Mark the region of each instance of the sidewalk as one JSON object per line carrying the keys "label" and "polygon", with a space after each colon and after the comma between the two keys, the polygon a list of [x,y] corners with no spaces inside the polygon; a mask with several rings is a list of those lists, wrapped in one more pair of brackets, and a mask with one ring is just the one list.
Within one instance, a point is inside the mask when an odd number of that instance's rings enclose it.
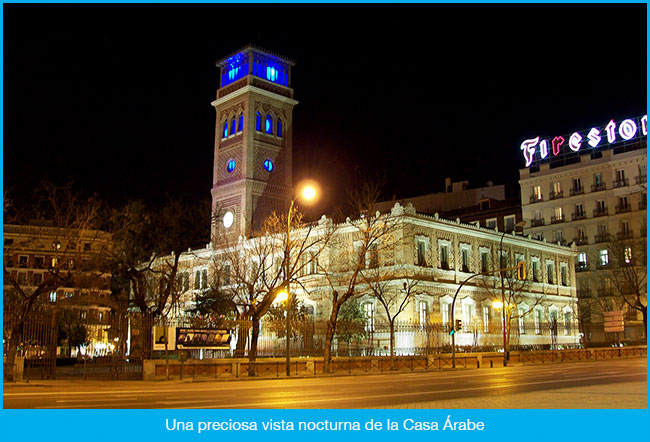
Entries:
{"label": "sidewalk", "polygon": [[375,408],[408,409],[585,409],[585,404],[589,404],[589,409],[647,409],[647,381],[639,382],[621,383],[579,387],[502,395],[487,396],[406,404],[387,407],[372,407]]}

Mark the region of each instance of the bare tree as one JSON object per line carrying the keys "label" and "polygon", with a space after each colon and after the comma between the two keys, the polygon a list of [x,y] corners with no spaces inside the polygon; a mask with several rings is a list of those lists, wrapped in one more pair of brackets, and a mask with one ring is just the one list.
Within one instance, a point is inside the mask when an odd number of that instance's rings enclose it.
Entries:
{"label": "bare tree", "polygon": [[[103,232],[96,230],[100,205],[96,199],[83,199],[72,191],[71,185],[57,186],[45,182],[36,192],[36,205],[24,209],[8,207],[21,212],[10,215],[17,222],[25,223],[32,218],[31,225],[4,225],[5,237],[12,232],[17,238],[11,243],[6,240],[3,252],[3,273],[5,289],[4,302],[4,315],[13,315],[11,329],[5,331],[8,342],[3,376],[5,380],[13,380],[13,370],[17,348],[21,343],[23,328],[30,313],[42,305],[46,297],[61,287],[73,285],[77,276],[84,274],[97,278],[101,277],[102,269],[97,259],[101,254],[100,249],[110,249],[110,237]],[[47,262],[36,264],[45,270],[45,277],[41,277],[39,271],[39,280],[26,278],[26,274],[17,270],[23,263],[15,261],[28,260],[35,250],[42,251],[51,247],[47,252]],[[5,209],[8,200],[5,193]]]}
{"label": "bare tree", "polygon": [[[504,354],[504,366],[507,366],[510,344],[512,320],[524,317],[533,311],[543,300],[542,296],[531,297],[528,293],[531,279],[520,273],[522,269],[518,267],[519,261],[510,249],[500,248],[498,252],[497,266],[493,266],[496,276],[487,275],[481,278],[481,284],[492,299],[498,300],[501,305]],[[523,305],[527,306],[526,310],[519,309]]]}
{"label": "bare tree", "polygon": [[[343,304],[351,298],[358,294],[357,285],[364,282],[362,272],[367,266],[375,266],[382,252],[394,248],[393,234],[397,225],[397,218],[387,214],[375,212],[376,205],[379,200],[381,192],[381,185],[375,182],[367,181],[358,189],[351,194],[351,201],[360,218],[354,221],[348,220],[346,224],[351,228],[349,234],[340,230],[330,245],[328,252],[330,259],[330,268],[319,266],[331,289],[331,300],[332,309],[328,319],[324,347],[324,371],[329,372],[331,368],[331,348],[336,329],[339,312]],[[335,256],[350,257],[347,262],[336,262]]]}
{"label": "bare tree", "polygon": [[148,208],[141,201],[129,202],[124,207],[112,210],[107,218],[116,246],[106,258],[110,265],[114,278],[123,284],[129,295],[129,305],[137,308],[145,319],[143,326],[142,341],[143,350],[148,351],[151,347],[151,334],[149,329],[159,317],[165,324],[169,315],[177,313],[179,302],[188,288],[187,281],[180,281],[180,257],[193,247],[207,243],[209,239],[210,204],[186,204],[178,200],[169,200],[160,208]]}
{"label": "bare tree", "polygon": [[[293,284],[300,285],[299,276],[312,261],[317,261],[332,235],[332,224],[323,217],[318,223],[305,223],[301,213],[295,209],[289,217],[273,213],[265,219],[261,229],[253,237],[246,239],[242,238],[238,244],[227,244],[215,257],[212,267],[221,286],[220,290],[229,304],[235,307],[239,319],[251,321],[251,337],[248,355],[250,361],[255,361],[257,356],[257,346],[260,330],[260,322],[279,293],[287,289]],[[241,356],[248,330],[240,330],[236,353]],[[249,373],[255,375],[254,370]]]}
{"label": "bare tree", "polygon": [[395,331],[395,322],[397,318],[411,302],[415,296],[419,284],[421,280],[420,275],[416,272],[409,272],[403,265],[396,268],[381,268],[377,267],[367,270],[361,272],[363,280],[367,286],[371,295],[383,306],[386,317],[388,321],[390,334],[390,356],[394,357]]}
{"label": "bare tree", "polygon": [[624,306],[633,311],[639,311],[642,315],[644,332],[647,326],[647,244],[646,237],[638,239],[623,239],[607,243],[607,261],[603,261],[604,257],[599,256],[598,260],[601,265],[600,276],[597,281],[605,289],[601,294],[606,296],[596,297],[599,308],[603,311],[620,309]]}

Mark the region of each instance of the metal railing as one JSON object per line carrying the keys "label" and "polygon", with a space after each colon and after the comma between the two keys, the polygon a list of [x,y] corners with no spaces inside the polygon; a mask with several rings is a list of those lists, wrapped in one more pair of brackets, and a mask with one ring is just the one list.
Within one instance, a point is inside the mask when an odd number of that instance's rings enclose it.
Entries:
{"label": "metal railing", "polygon": [[593,217],[607,216],[608,214],[608,208],[606,207],[602,208],[597,208],[593,210]]}
{"label": "metal railing", "polygon": [[623,179],[617,180],[613,182],[613,187],[616,188],[625,187],[629,185],[629,179],[625,178]]}

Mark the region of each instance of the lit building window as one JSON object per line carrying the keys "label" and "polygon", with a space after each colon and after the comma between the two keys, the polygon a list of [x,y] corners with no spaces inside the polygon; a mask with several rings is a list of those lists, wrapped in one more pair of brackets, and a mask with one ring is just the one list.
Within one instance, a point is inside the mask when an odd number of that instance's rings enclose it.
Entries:
{"label": "lit building window", "polygon": [[230,173],[234,171],[236,166],[236,163],[234,159],[230,159],[227,163],[227,167],[226,168],[228,173]]}
{"label": "lit building window", "polygon": [[441,317],[442,325],[444,326],[449,325],[450,317],[450,304],[446,303],[442,303],[444,304],[441,304]]}
{"label": "lit building window", "polygon": [[234,135],[236,131],[236,121],[234,117],[233,117],[231,121],[231,135]]}
{"label": "lit building window", "polygon": [[265,132],[268,134],[273,134],[273,119],[271,115],[267,115],[265,121]]}
{"label": "lit building window", "polygon": [[243,130],[243,114],[240,114],[239,117],[239,121],[238,125],[237,132],[242,132]]}
{"label": "lit building window", "polygon": [[282,137],[283,136],[282,125],[282,120],[278,118],[277,123],[277,129],[276,134],[278,137]]}
{"label": "lit building window", "polygon": [[423,301],[419,301],[418,306],[418,311],[419,323],[422,325],[426,324],[428,319],[428,309],[427,302],[422,300]]}
{"label": "lit building window", "polygon": [[631,264],[632,260],[632,248],[630,247],[625,247],[624,252],[624,259],[626,264]]}
{"label": "lit building window", "polygon": [[228,120],[224,121],[223,125],[222,138],[226,138],[228,135]]}
{"label": "lit building window", "polygon": [[267,159],[264,163],[264,169],[268,172],[272,172],[274,169],[274,164],[272,160],[271,159]]}
{"label": "lit building window", "polygon": [[370,332],[374,331],[374,305],[371,303],[366,303],[364,304],[363,305],[363,309],[366,320],[366,331]]}
{"label": "lit building window", "polygon": [[257,131],[261,131],[261,116],[260,112],[256,112],[256,129]]}
{"label": "lit building window", "polygon": [[534,315],[534,319],[535,333],[537,335],[541,334],[541,330],[542,312],[541,310],[536,310]]}
{"label": "lit building window", "polygon": [[483,309],[483,329],[484,333],[488,333],[489,332],[490,318],[490,309],[488,306],[484,306]]}
{"label": "lit building window", "polygon": [[55,303],[57,299],[57,293],[58,292],[54,291],[50,293],[49,298],[50,302]]}
{"label": "lit building window", "polygon": [[607,266],[609,263],[609,257],[608,250],[606,249],[601,249],[599,253],[600,261],[600,265],[603,266]]}

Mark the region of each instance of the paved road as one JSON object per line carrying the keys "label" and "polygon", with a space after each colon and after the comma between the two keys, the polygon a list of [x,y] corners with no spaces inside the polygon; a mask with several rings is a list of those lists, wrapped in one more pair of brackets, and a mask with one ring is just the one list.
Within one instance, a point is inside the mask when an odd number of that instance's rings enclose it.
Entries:
{"label": "paved road", "polygon": [[54,381],[31,384],[4,384],[4,408],[615,408],[645,408],[647,399],[646,389],[647,369],[646,358],[543,365],[428,372],[336,377],[224,381],[180,382],[140,382]]}

